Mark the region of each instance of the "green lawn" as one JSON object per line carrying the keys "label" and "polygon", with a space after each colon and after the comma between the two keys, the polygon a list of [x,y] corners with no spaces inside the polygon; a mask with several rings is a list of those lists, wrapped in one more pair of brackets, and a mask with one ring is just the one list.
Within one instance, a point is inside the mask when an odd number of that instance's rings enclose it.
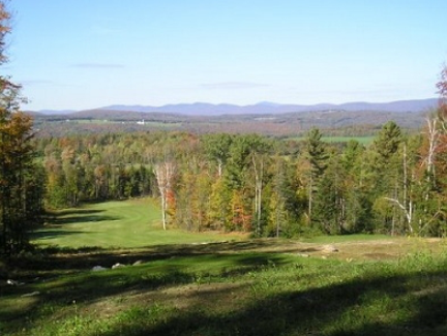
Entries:
{"label": "green lawn", "polygon": [[[395,238],[369,235],[317,238],[304,241],[275,239],[266,239],[231,241],[225,235],[188,233],[176,230],[163,231],[160,226],[158,205],[146,199],[88,205],[55,213],[45,228],[36,233],[34,241],[42,245],[55,244],[65,248],[45,248],[10,261],[7,278],[17,280],[21,285],[8,285],[6,281],[0,281],[0,335],[19,336],[143,336],[148,335],[225,336],[242,335],[246,336],[347,335],[418,336],[447,334],[447,246],[444,239]],[[91,270],[96,264],[107,268],[97,273]],[[336,251],[327,252],[327,244],[334,244]],[[80,246],[100,246],[96,248],[73,249]],[[110,269],[116,263],[123,264],[122,268]]]}
{"label": "green lawn", "polygon": [[[167,129],[177,127],[181,127],[183,123],[179,122],[171,122],[149,121],[145,121],[144,125],[140,125],[142,126],[146,126],[150,128],[156,128]],[[84,124],[123,124],[123,122],[123,121],[110,120],[106,119],[73,119],[67,122],[73,123]],[[135,121],[125,121],[124,123],[129,124],[135,124],[137,123],[136,119]]]}
{"label": "green lawn", "polygon": [[129,248],[164,244],[197,243],[220,241],[234,238],[227,235],[222,235],[211,233],[193,233],[174,229],[162,230],[161,225],[161,213],[158,205],[152,199],[139,199],[127,201],[117,201],[85,205],[79,208],[68,209],[56,212],[49,216],[45,227],[36,231],[31,238],[33,242],[40,245],[57,245],[63,247],[77,248],[87,246],[95,246],[104,248],[115,247]]}
{"label": "green lawn", "polygon": [[[355,140],[361,144],[365,145],[366,146],[370,145],[373,141],[375,137],[376,136],[323,136],[321,140],[325,142],[332,143],[341,143],[348,142],[351,140]],[[302,136],[298,137],[293,137],[288,139],[290,139],[298,141],[302,141],[305,140],[305,136]]]}
{"label": "green lawn", "polygon": [[336,235],[328,236],[329,235],[323,236],[318,236],[301,239],[306,242],[326,244],[337,243],[365,241],[372,241],[389,239],[390,236],[378,234],[354,234],[350,235],[342,235],[334,236]]}
{"label": "green lawn", "polygon": [[366,146],[371,144],[375,137],[376,136],[357,136],[353,137],[347,136],[323,136],[321,140],[327,142],[331,143],[335,143],[348,142],[351,140],[355,140],[361,144],[365,145]]}
{"label": "green lawn", "polygon": [[[25,282],[20,286],[8,286],[0,281],[0,334],[14,336],[114,336],[175,335],[198,336],[228,336],[239,335],[268,336],[325,335],[330,336],[353,335],[382,335],[443,336],[447,334],[447,278],[445,245],[442,241],[432,242],[444,250],[437,254],[422,250],[419,240],[406,240],[408,248],[420,249],[418,253],[387,261],[345,260],[339,257],[346,245],[339,245],[340,252],[329,255],[318,252],[318,246],[272,239],[267,240],[188,246],[162,246],[131,250],[71,251],[57,251],[29,257],[27,268],[21,272],[22,263],[16,264],[16,279]],[[98,264],[110,267],[112,260],[127,264],[122,268],[91,272],[91,265]],[[369,246],[362,244],[357,253],[362,254]],[[142,265],[130,266],[137,258],[142,260]]]}

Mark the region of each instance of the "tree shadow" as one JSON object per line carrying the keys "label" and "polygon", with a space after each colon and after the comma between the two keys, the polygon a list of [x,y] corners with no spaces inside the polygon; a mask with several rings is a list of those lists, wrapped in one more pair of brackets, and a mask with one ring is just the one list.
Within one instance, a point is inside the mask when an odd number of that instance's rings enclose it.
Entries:
{"label": "tree shadow", "polygon": [[[279,248],[281,248],[282,253],[288,252],[305,253],[321,251],[321,248],[317,248],[304,243],[297,244],[296,242],[291,243],[273,238],[270,239],[255,239],[244,241],[240,241],[230,242],[226,241],[222,242],[216,242],[196,244],[159,245],[161,246],[156,246],[159,251],[166,251],[189,254],[194,253],[213,253],[218,250],[220,252],[228,252],[233,253],[255,251],[259,251],[261,250],[273,252]],[[148,246],[145,248],[153,248],[153,246]],[[288,249],[282,248],[288,245]]]}
{"label": "tree shadow", "polygon": [[47,239],[45,240],[51,239],[55,239],[61,236],[78,234],[83,233],[83,231],[61,230],[49,230],[41,229],[31,233],[30,236],[31,239]]}
{"label": "tree shadow", "polygon": [[[55,275],[59,274],[76,273],[90,269],[95,266],[100,266],[109,268],[118,263],[129,266],[135,263],[144,264],[165,260],[173,260],[192,257],[198,259],[192,259],[191,263],[212,262],[231,262],[235,266],[242,268],[248,268],[255,270],[268,265],[276,265],[280,266],[285,263],[283,254],[279,253],[262,253],[255,252],[229,253],[220,253],[218,249],[213,250],[213,253],[195,248],[186,250],[173,248],[170,250],[166,250],[165,246],[154,246],[150,248],[140,249],[127,249],[123,250],[115,249],[104,249],[100,247],[66,248],[62,248],[55,246],[52,246],[38,250],[42,253],[39,258],[35,259],[20,258],[14,261],[17,277],[18,279],[29,278],[31,274],[39,273]],[[60,231],[55,231],[54,239]],[[54,231],[50,231],[47,235],[51,235]]]}
{"label": "tree shadow", "polygon": [[[406,276],[378,277],[370,280],[358,279],[345,283],[302,291],[291,291],[270,296],[253,302],[236,311],[219,314],[208,313],[203,305],[210,293],[198,293],[196,305],[170,315],[154,325],[148,325],[138,318],[124,326],[120,325],[109,331],[103,333],[99,336],[111,336],[119,333],[124,336],[137,335],[231,335],[261,336],[282,335],[326,335],[330,336],[353,335],[413,335],[445,335],[447,328],[447,307],[445,303],[447,288],[445,287],[418,295],[408,295],[409,291],[418,289],[411,286],[412,281],[421,277],[446,278],[446,271],[428,274],[415,274]],[[361,306],[369,304],[368,298],[376,293],[396,300],[408,294],[407,302],[412,313],[402,318],[388,319],[378,312],[377,317],[372,320],[355,313]],[[353,314],[353,324],[346,323],[337,325],[337,321],[345,319],[348,314]]]}
{"label": "tree shadow", "polygon": [[[364,272],[353,280],[300,290],[299,281],[313,281],[302,277],[297,270],[297,286],[269,295],[261,295],[246,302],[242,301],[234,305],[232,311],[216,312],[216,307],[220,304],[216,297],[232,302],[231,291],[216,287],[203,287],[189,293],[189,304],[187,308],[174,310],[158,321],[149,323],[137,317],[123,325],[118,322],[109,331],[96,334],[101,336],[124,335],[248,335],[266,336],[275,335],[327,335],[331,336],[348,335],[444,335],[447,327],[447,268],[441,271],[415,272],[406,275],[381,273],[374,276]],[[0,320],[18,319],[32,312],[34,308],[47,302],[52,302],[56,306],[68,305],[72,302],[88,304],[115,295],[125,295],[130,292],[147,293],[165,287],[200,283],[199,277],[221,277],[237,276],[247,274],[260,268],[282,266],[284,262],[278,254],[205,254],[197,257],[197,263],[214,261],[218,264],[221,260],[231,258],[234,268],[221,270],[217,273],[206,270],[200,274],[189,272],[187,263],[176,262],[176,254],[162,254],[156,255],[154,261],[174,257],[172,262],[157,266],[156,271],[144,264],[129,272],[127,268],[104,272],[84,272],[60,279],[49,279],[52,289],[41,293],[25,312],[10,312],[0,309]],[[376,311],[377,317],[363,317],[362,308],[371,306],[373,300],[382,298],[396,303],[396,309],[401,309],[404,303],[410,313],[388,319],[389,311]],[[0,286],[0,293],[2,297],[24,294],[40,288],[37,282],[23,287],[5,288]],[[86,263],[110,260],[111,255],[104,250],[93,254],[93,259],[87,262],[85,253],[70,256],[79,262],[78,257],[82,258]],[[254,272],[253,283],[236,284],[241,292],[260,281]],[[353,322],[336,325],[337,321]],[[57,254],[60,263],[65,257]],[[55,261],[50,262],[40,266],[48,266]],[[53,312],[47,312],[49,318]]]}
{"label": "tree shadow", "polygon": [[58,217],[72,215],[80,215],[95,214],[100,213],[105,211],[103,210],[88,209],[84,209],[78,208],[80,209],[68,209],[55,211],[51,211],[47,212],[47,216],[52,217]]}
{"label": "tree shadow", "polygon": [[46,224],[43,226],[50,227],[60,227],[61,225],[68,224],[88,222],[97,222],[109,220],[116,220],[121,219],[118,217],[102,215],[97,215],[105,211],[104,210],[84,209],[69,209],[67,210],[63,210],[51,212],[47,212],[47,213],[44,217]]}
{"label": "tree shadow", "polygon": [[80,223],[91,222],[97,222],[117,220],[121,217],[102,215],[77,215],[75,216],[67,216],[52,218],[52,219],[48,221],[48,225],[54,227],[59,227],[66,224]]}
{"label": "tree shadow", "polygon": [[[70,276],[59,277],[53,273],[48,277],[42,277],[37,279],[25,278],[20,279],[27,282],[22,286],[14,287],[0,283],[0,298],[6,299],[23,295],[31,292],[40,291],[43,283],[44,288],[51,288],[51,290],[45,290],[34,298],[34,302],[21,311],[5,310],[0,305],[0,321],[18,320],[32,313],[36,307],[49,302],[55,306],[69,305],[74,302],[78,304],[91,303],[106,297],[123,294],[130,292],[145,292],[156,291],[161,288],[199,283],[202,278],[212,279],[227,276],[240,276],[258,269],[263,265],[267,267],[271,262],[272,258],[267,255],[262,256],[242,255],[235,255],[232,260],[234,265],[231,269],[220,268],[216,271],[191,272],[187,269],[191,266],[180,261],[176,263],[176,258],[171,262],[153,269],[146,270],[147,265],[139,266],[129,266],[119,269],[96,272],[92,270],[74,273]],[[218,263],[227,258],[221,255],[203,255],[203,262],[213,262]],[[131,267],[137,268],[142,267],[139,271],[132,275]],[[281,259],[273,257],[276,263],[280,265]],[[48,316],[54,312],[48,311]]]}

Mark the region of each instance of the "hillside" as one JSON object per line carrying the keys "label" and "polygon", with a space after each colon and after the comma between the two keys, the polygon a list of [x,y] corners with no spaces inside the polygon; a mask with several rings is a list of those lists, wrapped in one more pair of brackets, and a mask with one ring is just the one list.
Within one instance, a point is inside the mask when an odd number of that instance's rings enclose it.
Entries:
{"label": "hillside", "polygon": [[233,134],[256,133],[273,136],[285,137],[301,135],[312,127],[316,127],[322,129],[326,135],[370,135],[375,133],[382,125],[391,120],[395,121],[404,130],[418,130],[423,126],[425,118],[428,112],[400,112],[328,110],[271,114],[249,114],[206,116],[197,116],[156,112],[145,112],[106,110],[88,110],[64,115],[43,115],[34,113],[35,125],[42,135],[49,135],[56,136],[60,135],[111,132],[126,132],[156,130],[172,130],[185,131],[199,134],[204,133],[220,133],[224,132]]}
{"label": "hillside", "polygon": [[232,104],[215,104],[203,103],[181,104],[170,104],[162,106],[130,105],[113,105],[80,111],[68,110],[47,110],[33,111],[45,115],[88,115],[94,113],[104,113],[113,114],[113,112],[124,112],[128,115],[132,112],[144,113],[169,114],[167,115],[176,114],[194,116],[248,115],[267,114],[278,114],[303,112],[326,111],[324,110],[335,111],[357,112],[366,111],[389,112],[421,112],[436,108],[439,99],[433,98],[426,99],[396,101],[379,103],[363,102],[349,102],[341,104],[333,104],[323,103],[311,105],[289,104],[280,104],[268,102],[262,102],[252,105],[241,106]]}
{"label": "hillside", "polygon": [[404,112],[418,112],[428,110],[436,107],[437,99],[431,97],[430,99],[414,100],[398,101],[382,103],[352,102],[341,104],[322,104],[308,105],[280,104],[264,102],[253,105],[241,106],[229,104],[213,104],[201,103],[187,104],[167,105],[159,107],[135,105],[131,106],[127,105],[114,105],[100,108],[100,110],[130,111],[141,112],[176,113],[176,114],[210,116],[227,115],[262,114],[278,114],[298,112],[306,112],[330,110],[353,112],[360,111]]}

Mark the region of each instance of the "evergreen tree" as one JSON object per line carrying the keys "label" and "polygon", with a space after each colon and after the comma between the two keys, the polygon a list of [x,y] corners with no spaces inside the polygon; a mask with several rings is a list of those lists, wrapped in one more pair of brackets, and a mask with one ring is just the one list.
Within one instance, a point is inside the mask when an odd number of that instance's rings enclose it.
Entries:
{"label": "evergreen tree", "polygon": [[[405,152],[403,140],[400,127],[394,121],[389,121],[384,125],[371,146],[371,155],[372,159],[371,163],[372,179],[372,194],[375,199],[373,207],[378,221],[377,226],[382,226],[384,230],[393,234],[396,231],[403,232],[406,230],[405,225],[405,220],[409,226],[411,221],[408,215],[407,207],[403,202],[402,196],[406,183],[404,180],[404,168]],[[411,231],[413,227],[407,226]],[[407,214],[402,213],[403,209]]]}
{"label": "evergreen tree", "polygon": [[323,175],[327,167],[327,163],[328,155],[326,145],[322,140],[322,135],[318,128],[312,128],[308,133],[306,138],[305,145],[305,150],[304,154],[309,163],[309,169],[310,167],[308,182],[308,215],[310,222],[312,222],[313,214],[313,205],[315,193],[317,192],[319,181]]}

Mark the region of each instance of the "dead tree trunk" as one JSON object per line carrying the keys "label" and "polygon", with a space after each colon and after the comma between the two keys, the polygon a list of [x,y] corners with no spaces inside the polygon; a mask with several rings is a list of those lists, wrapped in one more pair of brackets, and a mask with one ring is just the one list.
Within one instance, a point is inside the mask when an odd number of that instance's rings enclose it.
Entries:
{"label": "dead tree trunk", "polygon": [[167,196],[172,187],[172,178],[174,174],[174,164],[170,160],[165,162],[159,163],[155,165],[155,173],[160,194],[162,213],[162,221],[163,229],[166,230],[167,228],[167,213],[168,207]]}

